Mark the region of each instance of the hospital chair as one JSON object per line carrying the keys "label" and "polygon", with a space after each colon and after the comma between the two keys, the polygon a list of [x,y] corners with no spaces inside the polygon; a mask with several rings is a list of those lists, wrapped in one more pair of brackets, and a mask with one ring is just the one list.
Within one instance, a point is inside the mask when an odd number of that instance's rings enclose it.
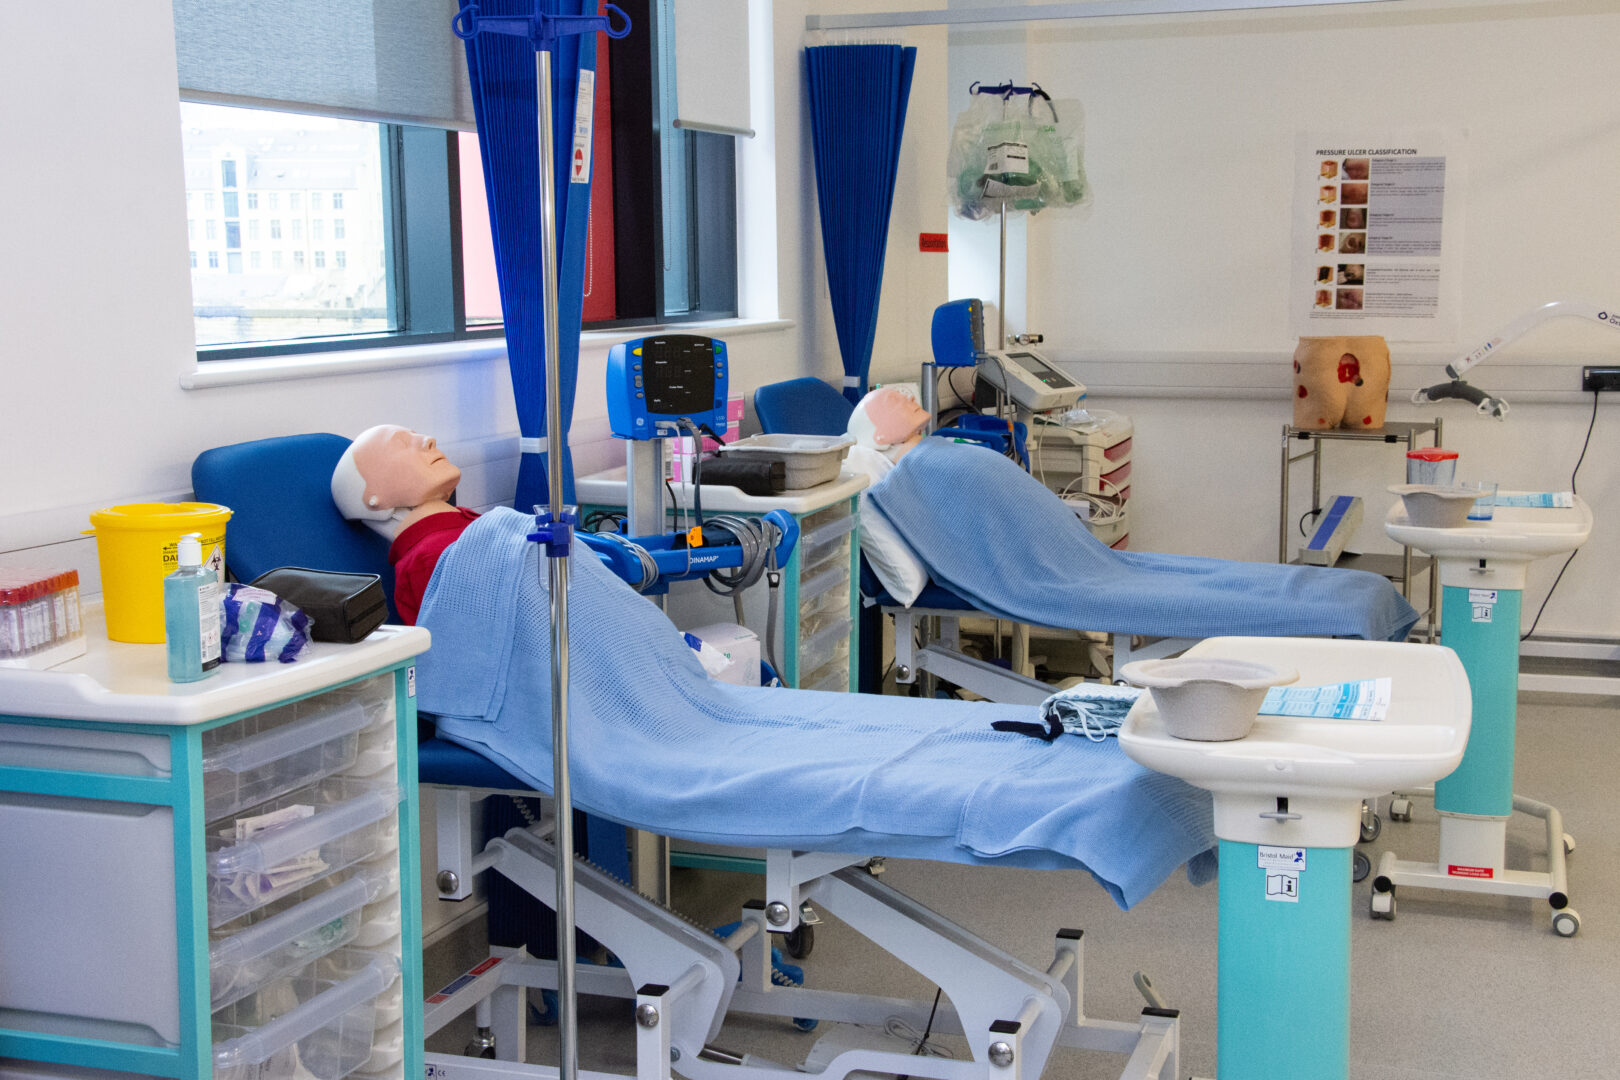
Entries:
{"label": "hospital chair", "polygon": [[[666,1080],[676,1073],[695,1080],[772,1080],[783,1067],[725,1053],[710,1045],[728,1011],[785,1018],[812,1017],[881,1027],[891,1020],[968,1038],[974,1060],[967,1062],[858,1048],[842,1050],[821,1074],[831,1080],[862,1070],[955,1080],[1038,1077],[1056,1046],[1123,1054],[1122,1080],[1176,1080],[1181,1074],[1178,1016],[1138,981],[1150,1003],[1133,1022],[1088,1018],[1083,1005],[1083,944],[1080,930],[1058,930],[1051,964],[1041,969],[1022,962],[894,891],[863,869],[869,860],[854,854],[785,849],[768,851],[765,898],[747,905],[738,928],[723,940],[631,889],[618,877],[587,862],[576,867],[578,929],[598,940],[626,966],[583,966],[576,981],[580,991],[634,1002],[639,1080]],[[193,470],[195,495],[237,509],[230,536],[230,569],[239,578],[296,560],[326,569],[376,568],[387,545],[338,517],[324,482],[348,441],[334,435],[304,435],[221,448],[201,454]],[[533,897],[555,896],[556,857],[544,818],[481,844],[470,810],[494,791],[534,792],[533,787],[479,753],[433,736],[419,743],[421,782],[435,785],[439,889],[447,899],[470,895],[474,878],[491,868]],[[519,947],[496,948],[491,957],[429,999],[424,1028],[429,1036],[470,1008],[493,1034],[496,1062],[449,1055],[428,1055],[430,1075],[456,1080],[544,1075],[524,1065],[528,990],[556,988],[556,968]],[[771,936],[796,929],[812,900],[942,987],[945,1001],[909,1000],[782,986],[773,976]]]}
{"label": "hospital chair", "polygon": [[787,433],[792,434],[841,435],[846,432],[853,405],[844,395],[820,379],[804,377],[758,387],[754,395],[755,411],[763,432],[767,434]]}

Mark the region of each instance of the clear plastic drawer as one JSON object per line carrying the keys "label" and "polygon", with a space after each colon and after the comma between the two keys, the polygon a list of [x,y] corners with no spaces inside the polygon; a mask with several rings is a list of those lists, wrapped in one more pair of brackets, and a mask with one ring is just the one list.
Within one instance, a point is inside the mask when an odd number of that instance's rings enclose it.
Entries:
{"label": "clear plastic drawer", "polygon": [[854,529],[857,521],[855,515],[846,514],[802,533],[799,543],[800,555],[800,566],[808,568],[817,567],[837,552],[842,552],[847,556],[848,548],[844,541]]}
{"label": "clear plastic drawer", "polygon": [[219,926],[360,861],[370,860],[398,846],[398,821],[396,811],[402,797],[401,788],[391,783],[331,777],[255,808],[245,815],[210,824],[206,838],[209,918],[211,926]]}
{"label": "clear plastic drawer", "polygon": [[827,593],[849,582],[849,574],[847,565],[839,564],[810,577],[800,579],[799,600],[801,611],[812,605]]}
{"label": "clear plastic drawer", "polygon": [[832,661],[841,650],[847,656],[852,620],[846,616],[835,620],[802,639],[799,648],[799,671],[813,671]]}
{"label": "clear plastic drawer", "polygon": [[204,733],[202,762],[206,821],[214,821],[349,768],[355,761],[361,730],[369,726],[368,714],[360,701],[322,696],[276,709]]}
{"label": "clear plastic drawer", "polygon": [[237,930],[234,924],[220,929],[210,947],[210,985],[211,1007],[215,1011],[258,991],[275,979],[295,972],[318,958],[355,940],[361,930],[366,906],[398,893],[398,870],[378,865],[295,904],[282,904],[274,911],[267,907],[241,920],[248,924]]}
{"label": "clear plastic drawer", "polygon": [[354,976],[341,981],[319,978],[311,968],[299,976],[279,981],[215,1014],[213,1029],[214,1080],[338,1080],[364,1065],[371,1055],[376,1028],[375,1002],[398,978],[398,967],[381,958],[374,958]]}
{"label": "clear plastic drawer", "polygon": [[360,733],[358,750],[352,766],[345,771],[349,776],[385,778],[377,775],[397,766],[397,751],[394,725],[390,723],[385,726],[368,728]]}
{"label": "clear plastic drawer", "polygon": [[803,689],[828,692],[843,692],[848,690],[849,674],[847,663],[841,658],[818,669],[804,680]]}

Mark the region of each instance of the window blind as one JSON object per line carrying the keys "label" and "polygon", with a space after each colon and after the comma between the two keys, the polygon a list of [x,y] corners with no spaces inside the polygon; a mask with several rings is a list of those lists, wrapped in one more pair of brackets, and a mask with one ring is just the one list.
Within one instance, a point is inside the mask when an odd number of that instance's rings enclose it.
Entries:
{"label": "window blind", "polygon": [[180,89],[184,100],[280,109],[370,121],[404,123],[473,130],[474,122],[462,43],[451,33],[450,22],[458,6],[453,0],[173,0]]}
{"label": "window blind", "polygon": [[676,127],[736,135],[753,136],[750,108],[749,0],[668,0],[673,14],[673,36]]}

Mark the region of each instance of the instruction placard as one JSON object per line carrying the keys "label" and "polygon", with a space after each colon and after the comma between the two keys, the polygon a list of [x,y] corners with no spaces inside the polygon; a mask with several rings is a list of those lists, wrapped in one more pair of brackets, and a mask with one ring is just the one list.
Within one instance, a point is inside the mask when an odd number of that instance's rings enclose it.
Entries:
{"label": "instruction placard", "polygon": [[1456,333],[1459,229],[1455,225],[1461,174],[1455,139],[1436,133],[1405,135],[1353,133],[1305,133],[1297,139],[1291,331],[1299,336],[1378,335],[1401,341],[1452,340]]}

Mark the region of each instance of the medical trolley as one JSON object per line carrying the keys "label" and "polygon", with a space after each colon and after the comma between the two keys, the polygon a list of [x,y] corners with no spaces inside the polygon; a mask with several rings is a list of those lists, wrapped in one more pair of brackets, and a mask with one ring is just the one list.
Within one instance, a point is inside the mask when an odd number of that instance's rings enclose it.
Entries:
{"label": "medical trolley", "polygon": [[53,1075],[83,1076],[92,1068],[186,1080],[403,1080],[423,1074],[414,658],[429,646],[426,630],[386,625],[357,645],[312,644],[294,663],[228,663],[211,679],[184,685],[167,681],[163,646],[108,642],[99,602],[85,605],[88,652],[50,670],[0,670],[0,958],[0,1057],[29,1060]]}

